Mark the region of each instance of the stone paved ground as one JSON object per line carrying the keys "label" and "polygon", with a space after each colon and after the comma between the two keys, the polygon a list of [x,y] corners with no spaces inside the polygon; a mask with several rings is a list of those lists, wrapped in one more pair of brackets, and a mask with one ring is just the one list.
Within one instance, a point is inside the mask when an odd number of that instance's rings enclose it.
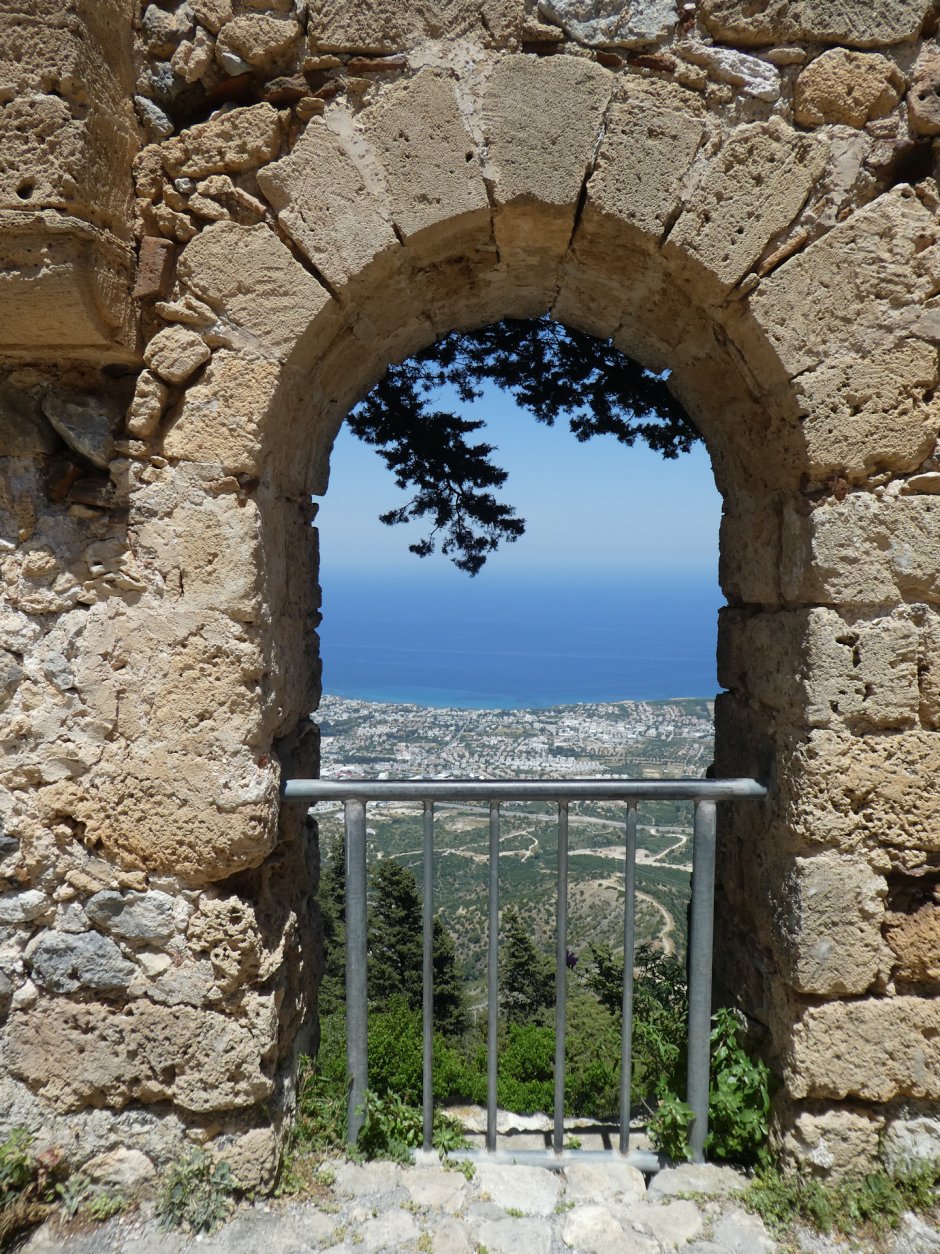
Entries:
{"label": "stone paved ground", "polygon": [[[665,1254],[678,1248],[686,1254],[852,1254],[877,1248],[852,1241],[836,1241],[795,1231],[784,1241],[773,1241],[760,1219],[743,1210],[738,1197],[745,1178],[728,1168],[685,1166],[660,1172],[648,1186],[639,1171],[621,1162],[579,1164],[557,1173],[537,1167],[479,1164],[472,1180],[435,1163],[405,1168],[382,1162],[363,1164],[337,1161],[324,1165],[320,1177],[330,1185],[316,1202],[266,1202],[241,1208],[222,1230],[208,1237],[192,1238],[162,1231],[144,1210],[91,1231],[46,1224],[23,1245],[22,1254],[179,1254],[300,1254],[306,1252],[384,1254],[426,1251],[430,1254]],[[910,1214],[878,1249],[886,1254],[940,1254],[940,1233]]]}

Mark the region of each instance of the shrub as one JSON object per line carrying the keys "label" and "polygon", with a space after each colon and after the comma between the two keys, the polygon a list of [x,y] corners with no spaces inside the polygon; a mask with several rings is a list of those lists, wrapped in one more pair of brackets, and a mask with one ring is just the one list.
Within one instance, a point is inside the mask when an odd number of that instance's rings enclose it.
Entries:
{"label": "shrub", "polygon": [[157,1202],[156,1212],[162,1226],[166,1228],[179,1227],[196,1233],[209,1232],[225,1220],[233,1207],[237,1184],[227,1163],[217,1161],[204,1150],[195,1149],[172,1165],[165,1174]]}

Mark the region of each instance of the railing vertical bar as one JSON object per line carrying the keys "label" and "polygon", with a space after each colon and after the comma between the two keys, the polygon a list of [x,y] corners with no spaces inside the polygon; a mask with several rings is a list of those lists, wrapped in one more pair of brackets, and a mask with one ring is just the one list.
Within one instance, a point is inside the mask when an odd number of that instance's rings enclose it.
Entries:
{"label": "railing vertical bar", "polygon": [[633,801],[627,803],[624,878],[623,967],[622,1004],[619,1152],[625,1155],[629,1149],[631,1105],[633,1022],[636,898],[637,805]]}
{"label": "railing vertical bar", "polygon": [[566,1015],[567,969],[568,883],[568,802],[558,802],[557,896],[556,917],[556,990],[553,1147],[555,1153],[559,1155],[563,1151],[564,1137]]}
{"label": "railing vertical bar", "polygon": [[350,1146],[355,1146],[363,1120],[362,1108],[368,1085],[367,927],[366,848],[366,805],[361,801],[353,799],[344,803],[346,850],[346,885],[345,889],[347,1062],[349,1082],[347,1139]]}
{"label": "railing vertical bar", "polygon": [[423,1144],[426,1151],[432,1149],[433,1125],[433,920],[434,916],[433,867],[434,845],[434,807],[431,801],[424,801],[423,893]]}
{"label": "railing vertical bar", "polygon": [[689,944],[689,1021],[687,1101],[693,1112],[689,1141],[692,1161],[704,1162],[704,1146],[707,1135],[710,1061],[710,1032],[714,919],[714,893],[716,850],[716,806],[713,801],[697,800],[694,806],[692,896]]}
{"label": "railing vertical bar", "polygon": [[487,1053],[487,1115],[486,1148],[490,1153],[496,1151],[497,1129],[497,1073],[498,1051],[498,956],[499,934],[499,803],[490,801],[489,810],[488,972],[487,988],[488,1008]]}

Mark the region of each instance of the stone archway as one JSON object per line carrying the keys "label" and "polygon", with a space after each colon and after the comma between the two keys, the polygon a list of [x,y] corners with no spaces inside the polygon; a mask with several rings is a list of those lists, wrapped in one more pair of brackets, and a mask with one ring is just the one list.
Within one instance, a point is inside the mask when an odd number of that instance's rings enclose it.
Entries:
{"label": "stone archway", "polygon": [[[778,1132],[790,1153],[835,1168],[873,1154],[880,1134],[935,1114],[940,1085],[933,949],[939,820],[932,787],[940,706],[935,688],[938,403],[934,311],[939,233],[933,184],[875,184],[845,123],[813,122],[770,61],[733,52],[736,80],[713,48],[665,75],[661,64],[513,52],[511,42],[471,57],[459,40],[380,81],[361,108],[340,96],[321,116],[281,117],[268,102],[232,109],[145,149],[137,169],[146,256],[162,260],[155,232],[183,235],[173,287],[157,264],[145,318],[145,364],[109,471],[127,509],[125,529],[58,543],[55,505],[3,567],[33,683],[64,655],[70,667],[54,738],[64,769],[18,768],[4,819],[17,847],[21,979],[3,1037],[8,1084],[23,1122],[82,1128],[90,1149],[107,1149],[126,1108],[140,1114],[134,1147],[164,1158],[187,1130],[215,1137],[246,1180],[269,1177],[277,1158],[277,1131],[319,961],[304,840],[286,816],[279,831],[279,773],[315,770],[315,543],[308,498],[325,487],[330,446],[345,413],[385,369],[454,327],[546,313],[615,342],[649,366],[671,368],[675,389],[707,438],[724,504],[720,575],[729,602],[720,626],[719,773],[767,776],[773,793],[764,811],[733,814],[722,830],[723,989],[767,1028],[769,1056],[783,1077]],[[30,639],[31,599],[46,597],[59,626]],[[854,54],[890,95],[893,71]],[[799,31],[790,40],[833,42],[832,34]],[[26,719],[19,690],[5,717]],[[726,90],[701,93],[710,73]]]}

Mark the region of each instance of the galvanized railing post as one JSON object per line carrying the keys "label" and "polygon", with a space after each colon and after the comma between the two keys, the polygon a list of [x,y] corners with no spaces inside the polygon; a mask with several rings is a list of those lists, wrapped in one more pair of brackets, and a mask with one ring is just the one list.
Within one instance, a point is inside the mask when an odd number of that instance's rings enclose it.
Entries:
{"label": "galvanized railing post", "polygon": [[566,1014],[567,970],[568,846],[568,802],[558,802],[557,894],[556,919],[556,989],[553,1150],[557,1155],[563,1151],[564,1137]]}
{"label": "galvanized railing post", "polygon": [[434,908],[433,885],[434,813],[433,802],[424,801],[423,930],[423,1146],[426,1151],[432,1149],[433,1127],[433,926]]}
{"label": "galvanized railing post", "polygon": [[633,1002],[635,947],[637,815],[636,802],[627,803],[624,877],[623,966],[621,1055],[619,1153],[626,1154],[629,1149],[632,1075]]}
{"label": "galvanized railing post", "polygon": [[347,1069],[349,1082],[347,1139],[350,1146],[355,1146],[363,1120],[362,1109],[368,1085],[367,919],[366,856],[366,806],[361,800],[349,799],[344,804],[346,857],[346,993]]}
{"label": "galvanized railing post", "polygon": [[704,1161],[704,1146],[707,1135],[710,1068],[710,1041],[716,845],[716,804],[709,800],[697,800],[694,806],[692,895],[689,943],[689,1004],[687,1102],[694,1112],[689,1137],[692,1160],[699,1163]]}
{"label": "galvanized railing post", "polygon": [[499,924],[499,803],[491,802],[489,808],[489,875],[488,914],[489,918],[487,995],[488,1001],[487,1044],[487,1114],[486,1147],[489,1152],[495,1152],[497,1136],[497,1076],[498,1054],[498,966]]}

